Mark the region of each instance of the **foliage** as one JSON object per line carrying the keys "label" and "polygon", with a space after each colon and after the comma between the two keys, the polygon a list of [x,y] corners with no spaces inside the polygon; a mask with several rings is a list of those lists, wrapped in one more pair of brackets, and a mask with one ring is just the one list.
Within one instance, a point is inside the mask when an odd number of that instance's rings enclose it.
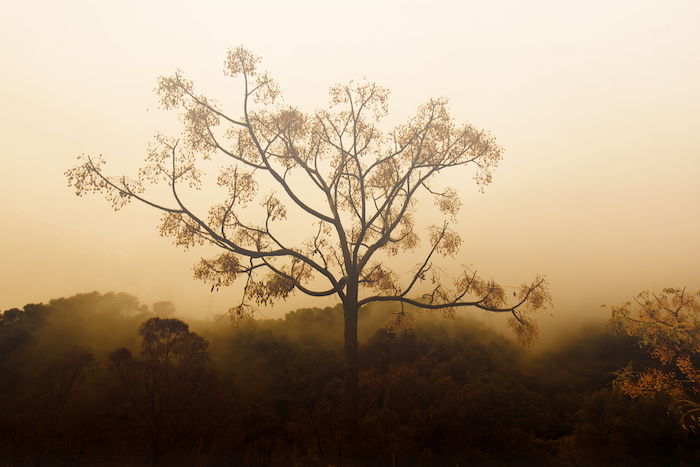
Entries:
{"label": "foliage", "polygon": [[686,289],[667,288],[660,294],[644,291],[635,298],[634,303],[628,303],[612,308],[611,322],[619,332],[638,338],[640,345],[644,347],[654,359],[655,365],[639,369],[633,362],[617,373],[616,386],[622,391],[632,397],[662,392],[667,393],[677,400],[675,406],[681,413],[681,423],[685,429],[696,431],[700,429],[698,403],[700,399],[700,303],[698,299],[700,292],[688,293]]}

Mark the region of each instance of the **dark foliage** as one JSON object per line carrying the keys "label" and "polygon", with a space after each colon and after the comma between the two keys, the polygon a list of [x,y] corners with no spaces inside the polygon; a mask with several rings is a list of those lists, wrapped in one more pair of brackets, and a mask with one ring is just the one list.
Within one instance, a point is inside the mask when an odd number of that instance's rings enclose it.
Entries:
{"label": "dark foliage", "polygon": [[[235,326],[225,323],[182,322],[170,303],[158,303],[152,312],[129,295],[91,293],[5,311],[0,317],[0,465],[248,465],[318,466],[344,464],[342,317],[341,308],[296,310],[279,320],[248,321]],[[633,339],[614,335],[602,327],[580,330],[578,337],[536,356],[524,354],[521,348],[479,324],[459,319],[442,320],[419,317],[410,329],[391,330],[385,326],[391,316],[390,310],[369,308],[360,320],[360,451],[365,465],[388,466],[520,465],[567,466],[632,465],[694,465],[700,455],[698,436],[682,431],[663,397],[633,400],[611,389],[614,372],[629,361],[648,358]]]}

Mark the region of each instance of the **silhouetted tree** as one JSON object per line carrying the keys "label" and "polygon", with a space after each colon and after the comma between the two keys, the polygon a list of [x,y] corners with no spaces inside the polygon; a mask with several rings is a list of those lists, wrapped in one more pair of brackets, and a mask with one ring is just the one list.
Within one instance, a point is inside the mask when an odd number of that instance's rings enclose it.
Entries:
{"label": "silhouetted tree", "polygon": [[12,308],[5,311],[0,315],[0,325],[7,326],[11,325],[13,323],[21,317],[22,311],[16,308]]}
{"label": "silhouetted tree", "polygon": [[95,368],[96,363],[92,350],[87,348],[74,348],[53,359],[41,375],[36,385],[37,396],[41,410],[40,414],[44,430],[50,435],[56,431],[59,420],[67,404],[84,382],[90,370]]}
{"label": "silhouetted tree", "polygon": [[141,348],[141,358],[134,358],[127,348],[116,349],[110,356],[112,364],[129,395],[133,406],[144,420],[153,464],[157,465],[161,460],[164,452],[171,447],[174,441],[191,427],[187,426],[188,418],[207,392],[212,382],[212,375],[206,366],[208,342],[190,330],[187,324],[177,319],[152,318],[143,323],[138,333],[142,337]]}
{"label": "silhouetted tree", "polygon": [[[243,79],[241,116],[229,115],[214,101],[196,92],[193,84],[179,72],[158,80],[157,92],[165,109],[180,109],[185,130],[180,140],[158,135],[137,178],[106,176],[103,158],[81,156],[81,164],[65,173],[78,195],[101,191],[117,210],[133,199],[163,212],[160,232],[182,247],[209,243],[224,252],[195,266],[195,276],[212,284],[212,289],[228,285],[241,276],[246,279],[242,302],[230,310],[233,317],[245,317],[252,311],[250,300],[265,305],[287,297],[296,290],[315,297],[336,295],[344,305],[345,389],[348,424],[357,435],[358,411],[358,314],[363,306],[376,302],[397,302],[452,315],[457,308],[468,307],[512,314],[510,324],[520,339],[530,344],[536,333],[535,324],[525,312],[542,308],[550,301],[544,280],[540,277],[515,289],[511,302],[505,288],[467,268],[453,281],[445,280],[433,263],[437,256],[456,256],[462,241],[460,235],[449,228],[448,220],[456,218],[461,203],[455,188],[443,186],[441,176],[462,168],[473,167],[475,183],[482,188],[492,181],[492,172],[502,158],[502,150],[490,135],[469,125],[458,125],[449,114],[446,99],[432,99],[420,107],[414,117],[385,134],[376,125],[388,112],[388,89],[366,82],[332,86],[330,109],[306,115],[296,108],[277,105],[280,90],[268,74],[257,70],[259,58],[241,47],[228,51],[225,74]],[[183,186],[199,189],[203,181],[202,160],[217,154],[226,162],[216,182],[226,191],[223,202],[202,213],[187,201]],[[422,196],[431,198],[445,222],[427,227],[421,240],[416,222],[418,201]],[[423,244],[423,251],[410,254],[419,259],[407,277],[401,278],[386,259]],[[173,196],[169,202],[145,195],[146,184],[163,182]],[[309,235],[304,242],[295,241],[294,229],[280,225],[289,214],[297,218],[296,225],[306,225]],[[262,206],[256,219],[251,204]],[[270,193],[266,187],[275,188],[282,193]]]}

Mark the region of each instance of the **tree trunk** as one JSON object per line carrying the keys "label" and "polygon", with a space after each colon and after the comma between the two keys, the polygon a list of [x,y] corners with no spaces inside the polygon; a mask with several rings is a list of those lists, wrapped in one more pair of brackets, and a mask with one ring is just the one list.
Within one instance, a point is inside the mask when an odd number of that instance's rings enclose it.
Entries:
{"label": "tree trunk", "polygon": [[348,288],[348,292],[344,305],[344,341],[345,359],[344,404],[347,435],[345,442],[346,461],[343,465],[353,465],[358,453],[359,429],[359,383],[359,374],[358,337],[357,329],[358,319],[358,301],[357,286]]}

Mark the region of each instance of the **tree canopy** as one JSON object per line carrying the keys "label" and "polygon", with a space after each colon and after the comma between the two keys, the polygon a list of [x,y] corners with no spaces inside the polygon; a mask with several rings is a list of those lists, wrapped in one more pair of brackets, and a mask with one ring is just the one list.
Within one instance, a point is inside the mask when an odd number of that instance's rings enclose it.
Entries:
{"label": "tree canopy", "polygon": [[[162,306],[144,306],[132,295],[90,293],[0,312],[0,391],[0,457],[2,465],[104,465],[231,466],[347,465],[348,449],[341,441],[347,427],[343,420],[343,307],[299,309],[280,319],[255,319],[233,326],[193,319],[188,323],[155,315]],[[389,466],[521,465],[550,466],[613,465],[619,466],[696,465],[699,454],[698,434],[685,432],[668,412],[665,394],[631,399],[611,388],[615,370],[629,361],[652,362],[633,337],[615,334],[601,325],[577,329],[544,352],[524,354],[517,345],[468,315],[447,321],[434,314],[417,314],[410,329],[385,328],[385,324],[396,308],[382,303],[367,307],[360,316],[361,360],[360,435],[358,443],[366,454],[364,465]]]}
{"label": "tree canopy", "polygon": [[[457,124],[449,114],[446,99],[431,99],[420,107],[416,115],[392,130],[383,132],[378,123],[388,112],[389,90],[368,81],[330,87],[330,108],[309,114],[280,103],[280,89],[267,73],[258,70],[259,58],[241,47],[230,50],[225,62],[225,74],[243,80],[242,114],[230,116],[218,103],[196,91],[193,83],[180,72],[158,79],[157,91],[164,109],[179,109],[185,131],[178,139],[158,135],[137,178],[107,176],[102,157],[81,156],[82,164],[66,172],[70,183],[79,195],[95,191],[103,193],[117,209],[135,199],[163,212],[160,232],[182,247],[211,243],[223,250],[219,255],[199,261],[194,275],[218,289],[244,276],[246,282],[243,300],[230,311],[237,317],[251,312],[251,303],[268,304],[297,290],[312,296],[337,295],[340,300],[361,306],[375,301],[393,301],[452,312],[456,306],[473,306],[487,310],[512,313],[519,335],[526,341],[534,334],[533,324],[522,311],[542,308],[550,299],[542,277],[518,288],[512,304],[502,286],[467,269],[453,281],[446,280],[432,263],[437,255],[456,256],[463,239],[448,226],[457,217],[461,203],[456,189],[440,185],[439,174],[462,167],[472,167],[475,183],[482,188],[492,180],[493,170],[502,158],[502,150],[491,135],[468,124]],[[225,200],[202,213],[189,205],[182,187],[201,188],[204,175],[200,162],[213,156],[222,157],[223,164],[216,183],[226,191]],[[419,231],[416,221],[419,194],[431,197],[446,222]],[[284,228],[288,213],[293,211],[309,222],[307,240],[293,245]],[[425,246],[409,276],[392,269],[387,257],[418,249]],[[151,183],[168,184],[173,197],[164,203],[147,196],[144,188]],[[418,285],[426,282],[431,286],[420,290]]]}

